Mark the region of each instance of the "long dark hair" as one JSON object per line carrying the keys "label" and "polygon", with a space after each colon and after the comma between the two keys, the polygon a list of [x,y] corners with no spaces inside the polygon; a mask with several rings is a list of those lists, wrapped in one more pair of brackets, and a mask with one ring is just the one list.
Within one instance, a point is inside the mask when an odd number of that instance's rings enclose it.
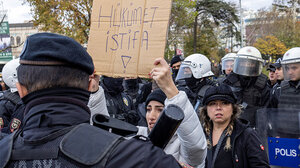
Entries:
{"label": "long dark hair", "polygon": [[[231,149],[230,139],[230,135],[232,134],[234,123],[234,121],[238,119],[242,111],[241,108],[241,106],[236,104],[231,104],[233,109],[233,113],[231,117],[230,123],[228,124],[226,134],[227,138],[226,143],[224,149],[225,150],[227,151]],[[209,117],[207,111],[207,105],[206,105],[200,109],[200,113],[199,116],[200,120],[203,125],[204,130],[206,134],[206,135],[210,135],[213,128],[213,123]],[[212,146],[212,142],[210,142],[210,139],[207,139],[208,148],[211,148]]]}

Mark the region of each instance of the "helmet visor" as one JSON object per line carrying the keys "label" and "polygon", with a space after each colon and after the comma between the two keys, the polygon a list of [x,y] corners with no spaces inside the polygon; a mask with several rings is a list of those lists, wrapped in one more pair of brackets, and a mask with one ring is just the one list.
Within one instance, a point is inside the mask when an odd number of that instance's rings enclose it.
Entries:
{"label": "helmet visor", "polygon": [[192,77],[192,71],[190,67],[191,66],[191,62],[187,61],[183,62],[182,62],[180,66],[180,69],[179,70],[176,78],[175,81],[181,80],[183,79]]}
{"label": "helmet visor", "polygon": [[233,72],[240,75],[247,76],[259,76],[261,74],[262,68],[262,62],[261,62],[257,60],[250,59],[244,58],[236,58],[234,63],[234,67]]}
{"label": "helmet visor", "polygon": [[291,81],[296,81],[300,80],[300,63],[292,63],[290,64],[282,64],[283,72],[284,76],[284,80]]}
{"label": "helmet visor", "polygon": [[222,70],[231,69],[233,69],[234,61],[233,59],[226,59],[228,60],[223,60],[222,63]]}

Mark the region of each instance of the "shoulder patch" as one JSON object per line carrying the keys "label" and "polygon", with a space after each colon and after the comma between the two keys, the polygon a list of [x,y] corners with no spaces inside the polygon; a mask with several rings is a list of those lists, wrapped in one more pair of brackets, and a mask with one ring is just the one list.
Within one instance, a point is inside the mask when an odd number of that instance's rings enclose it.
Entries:
{"label": "shoulder patch", "polygon": [[123,101],[126,106],[130,105],[128,103],[128,101],[126,97],[123,97]]}
{"label": "shoulder patch", "polygon": [[21,124],[21,121],[19,119],[15,118],[13,118],[13,120],[11,122],[10,127],[10,131],[13,132],[16,130],[18,130]]}
{"label": "shoulder patch", "polygon": [[0,119],[0,128],[1,130],[4,126],[4,122],[1,116]]}

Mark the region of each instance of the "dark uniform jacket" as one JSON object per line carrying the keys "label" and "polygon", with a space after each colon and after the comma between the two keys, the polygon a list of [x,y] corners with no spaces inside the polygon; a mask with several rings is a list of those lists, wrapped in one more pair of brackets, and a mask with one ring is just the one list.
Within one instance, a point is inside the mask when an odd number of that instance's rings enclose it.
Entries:
{"label": "dark uniform jacket", "polygon": [[299,109],[300,107],[299,101],[300,97],[300,82],[298,81],[282,81],[281,83],[277,83],[273,88],[271,91],[270,101],[268,107],[271,108],[290,108]]}
{"label": "dark uniform jacket", "polygon": [[[233,131],[230,138],[232,147],[230,151],[225,151],[224,148],[226,141],[227,136],[224,139],[214,162],[214,168],[228,168],[232,167],[237,168],[263,168],[270,167],[268,159],[267,154],[261,141],[258,137],[256,131],[249,127],[248,121],[242,119],[235,121]],[[211,165],[213,161],[213,157],[212,148],[208,148],[208,151],[206,163],[206,168],[209,163]],[[225,157],[230,160],[225,161]]]}
{"label": "dark uniform jacket", "polygon": [[232,89],[238,101],[237,103],[242,105],[243,107],[244,112],[242,113],[241,118],[245,119],[249,121],[250,121],[250,125],[253,127],[255,126],[256,116],[256,111],[260,108],[264,108],[262,107],[266,106],[270,98],[270,90],[267,86],[267,79],[268,79],[266,75],[262,74],[257,77],[247,77],[235,74],[236,73],[230,73],[226,78],[223,83],[229,85]]}
{"label": "dark uniform jacket", "polygon": [[107,108],[108,112],[111,117],[116,118],[120,120],[125,121],[131,124],[136,125],[137,125],[139,118],[138,114],[137,113],[132,100],[131,97],[130,97],[123,92],[116,93],[108,89],[108,86],[101,84],[104,90]]}
{"label": "dark uniform jacket", "polygon": [[280,92],[278,108],[290,108],[299,109],[300,107],[299,101],[300,97],[300,81],[283,81],[280,86],[281,88]]}
{"label": "dark uniform jacket", "polygon": [[[21,167],[25,168],[38,167],[79,167],[105,167],[109,168],[134,167],[180,167],[176,160],[171,156],[166,154],[160,149],[154,146],[148,141],[141,138],[133,138],[129,140],[125,140],[121,137],[98,128],[85,123],[89,123],[90,117],[90,112],[87,106],[89,96],[89,92],[79,89],[63,88],[57,89],[46,89],[31,93],[22,99],[26,105],[25,111],[24,126],[22,129],[7,136],[0,142],[0,168],[5,167]],[[12,145],[12,150],[8,147]],[[11,140],[13,136],[14,141]]]}
{"label": "dark uniform jacket", "polygon": [[21,99],[17,91],[13,93],[8,90],[7,90],[3,92],[3,94],[0,99],[0,128],[2,133],[10,133],[18,129],[21,126],[23,115],[18,112],[23,110],[23,108],[21,106],[22,110],[18,109],[22,104]]}
{"label": "dark uniform jacket", "polygon": [[185,91],[188,97],[196,112],[203,106],[202,102],[204,97],[204,95],[206,91],[209,87],[217,85],[213,81],[207,78],[206,78],[202,81],[198,82],[193,90],[190,89],[186,90],[182,90]]}
{"label": "dark uniform jacket", "polygon": [[280,94],[281,87],[280,86],[282,81],[280,81],[278,80],[276,84],[271,88],[270,93],[270,101],[269,99],[267,107],[270,108],[277,108],[278,106],[278,101]]}

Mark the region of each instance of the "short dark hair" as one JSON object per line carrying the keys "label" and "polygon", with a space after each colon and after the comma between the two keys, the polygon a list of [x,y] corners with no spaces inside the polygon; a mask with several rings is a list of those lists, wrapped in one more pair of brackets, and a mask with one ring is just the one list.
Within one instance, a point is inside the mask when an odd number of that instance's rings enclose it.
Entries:
{"label": "short dark hair", "polygon": [[78,88],[86,90],[88,89],[89,81],[89,76],[87,72],[74,68],[66,66],[58,65],[60,66],[45,66],[27,65],[23,65],[21,64],[18,68],[17,72],[18,74],[18,82],[22,85],[27,89],[29,93],[32,92],[43,89],[50,88],[65,87],[69,87]]}

